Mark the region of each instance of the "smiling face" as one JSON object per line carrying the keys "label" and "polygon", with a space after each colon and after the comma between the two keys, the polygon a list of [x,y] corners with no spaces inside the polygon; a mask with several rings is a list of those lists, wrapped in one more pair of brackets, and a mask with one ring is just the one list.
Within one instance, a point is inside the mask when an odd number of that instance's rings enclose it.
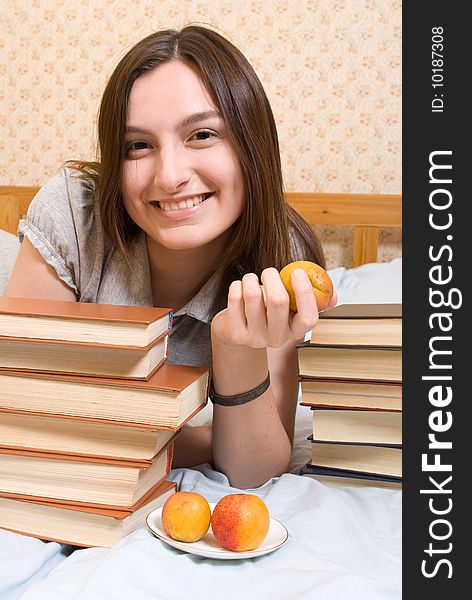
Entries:
{"label": "smiling face", "polygon": [[125,208],[132,219],[156,245],[171,250],[206,248],[215,256],[223,249],[228,231],[242,213],[244,188],[241,170],[223,120],[196,71],[183,62],[175,60],[166,63],[154,70],[139,77],[133,85],[129,99],[126,133],[126,157],[123,165],[122,188]]}

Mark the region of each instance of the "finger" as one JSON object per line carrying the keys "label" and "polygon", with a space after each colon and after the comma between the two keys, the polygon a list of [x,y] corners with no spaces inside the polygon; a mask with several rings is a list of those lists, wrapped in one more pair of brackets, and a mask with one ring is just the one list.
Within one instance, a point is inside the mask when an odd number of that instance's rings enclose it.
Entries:
{"label": "finger", "polygon": [[248,333],[255,342],[265,336],[267,323],[266,316],[266,310],[262,291],[257,274],[250,273],[243,276],[242,281],[242,290],[244,306],[244,310],[247,324]]}
{"label": "finger", "polygon": [[244,338],[247,327],[247,323],[244,308],[242,288],[242,282],[238,280],[232,282],[229,288],[228,295],[227,317],[230,332],[238,338],[234,340],[238,343],[244,343]]}
{"label": "finger", "polygon": [[292,330],[297,337],[302,337],[315,326],[318,319],[318,312],[317,305],[312,285],[306,273],[301,269],[295,269],[291,276],[291,282],[295,294],[298,311],[293,315],[292,322]]}
{"label": "finger", "polygon": [[263,293],[258,276],[254,273],[248,273],[242,277],[242,286],[244,306],[244,311],[246,316],[247,326],[252,332],[265,331],[266,327],[266,313]]}
{"label": "finger", "polygon": [[267,315],[267,324],[268,338],[272,347],[278,347],[284,344],[287,340],[292,338],[290,323],[290,299],[288,294],[277,270],[271,267],[264,270],[261,275],[261,279],[265,296],[265,300]]}

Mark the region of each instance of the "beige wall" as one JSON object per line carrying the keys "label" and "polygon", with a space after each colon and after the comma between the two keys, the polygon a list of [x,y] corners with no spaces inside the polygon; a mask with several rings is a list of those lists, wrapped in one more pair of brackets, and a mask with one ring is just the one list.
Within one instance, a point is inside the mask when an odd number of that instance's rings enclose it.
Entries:
{"label": "beige wall", "polygon": [[[93,157],[95,141],[95,122],[99,99],[107,78],[125,50],[141,38],[157,29],[199,23],[215,27],[243,51],[256,69],[271,101],[278,125],[287,191],[380,193],[401,193],[401,2],[396,0],[131,0],[13,0],[0,6],[1,37],[0,41],[0,185],[41,184],[67,159]],[[347,263],[351,233],[347,228],[339,234],[325,228],[320,231],[330,266]],[[386,260],[401,255],[400,233],[392,232],[382,236],[379,259]]]}

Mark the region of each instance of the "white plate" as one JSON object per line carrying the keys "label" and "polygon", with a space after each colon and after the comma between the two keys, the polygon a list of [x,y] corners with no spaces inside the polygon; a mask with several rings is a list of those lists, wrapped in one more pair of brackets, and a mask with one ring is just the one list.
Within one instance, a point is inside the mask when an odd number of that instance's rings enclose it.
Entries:
{"label": "white plate", "polygon": [[[162,527],[161,515],[162,513],[162,506],[150,512],[147,517],[146,522],[148,528],[154,535],[171,546],[183,551],[209,558],[230,560],[257,557],[271,552],[282,546],[288,540],[288,532],[284,525],[275,519],[271,518],[268,533],[265,539],[257,549],[249,551],[239,552],[227,550],[221,547],[215,538],[210,527],[208,531],[203,538],[193,543],[187,542],[181,542],[174,540],[166,534]],[[216,503],[210,503],[210,507],[212,511]]]}

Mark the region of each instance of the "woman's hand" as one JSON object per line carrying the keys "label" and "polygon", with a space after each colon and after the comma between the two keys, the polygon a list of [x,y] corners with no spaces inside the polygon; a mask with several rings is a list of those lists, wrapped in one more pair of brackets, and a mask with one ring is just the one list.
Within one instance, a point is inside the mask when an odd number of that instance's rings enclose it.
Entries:
{"label": "woman's hand", "polygon": [[242,279],[231,284],[228,296],[228,306],[214,317],[211,327],[212,341],[212,372],[214,388],[217,394],[224,396],[237,396],[255,388],[262,383],[270,370],[271,384],[265,392],[250,402],[232,407],[214,405],[212,439],[213,460],[215,467],[227,475],[232,485],[239,487],[254,487],[287,470],[292,452],[291,446],[298,389],[298,366],[296,344],[318,321],[318,311],[311,283],[303,270],[297,268],[291,275],[298,308],[298,313],[290,313],[288,294],[276,268],[266,268],[261,275],[262,286],[256,274],[245,274]]}
{"label": "woman's hand", "polygon": [[[289,307],[290,299],[277,270],[272,267],[264,270],[261,275],[262,286],[256,274],[252,273],[244,275],[242,280],[232,282],[228,295],[228,306],[214,317],[212,324],[212,336],[216,336],[219,341],[227,345],[242,346],[253,348],[279,348],[289,341],[301,339],[316,325],[319,315],[311,283],[303,269],[294,269],[291,280],[297,303],[298,312],[292,313]],[[334,306],[338,299],[334,293],[330,306]]]}

